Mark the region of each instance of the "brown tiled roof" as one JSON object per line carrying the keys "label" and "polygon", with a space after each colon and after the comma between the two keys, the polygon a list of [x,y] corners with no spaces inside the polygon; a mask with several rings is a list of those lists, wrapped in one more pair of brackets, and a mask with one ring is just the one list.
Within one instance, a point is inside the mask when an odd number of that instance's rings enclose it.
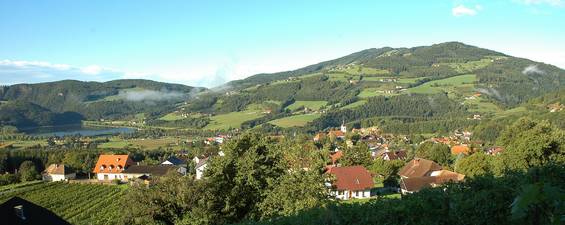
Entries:
{"label": "brown tiled roof", "polygon": [[96,173],[120,173],[126,168],[129,166],[134,164],[134,163],[128,155],[100,155],[95,167],[94,166],[93,172]]}
{"label": "brown tiled roof", "polygon": [[430,172],[442,170],[442,167],[438,164],[430,160],[418,158],[415,158],[403,167],[398,173],[401,177],[420,177],[428,175]]}
{"label": "brown tiled roof", "polygon": [[409,178],[401,178],[400,187],[405,190],[411,192],[418,191],[426,187],[432,187],[446,183],[451,181],[456,182],[462,181],[464,179],[464,175],[456,173],[451,171],[445,170],[441,170],[438,176],[411,177]]}
{"label": "brown tiled roof", "polygon": [[172,170],[174,170],[178,167],[167,165],[132,165],[123,171],[124,174],[150,174],[153,176],[162,176]]}
{"label": "brown tiled roof", "polygon": [[336,136],[334,137],[344,137],[345,135],[345,133],[340,130],[332,130],[334,131],[330,131],[329,134],[329,135],[333,135],[332,134]]}
{"label": "brown tiled roof", "polygon": [[333,185],[337,190],[350,190],[354,191],[359,190],[364,190],[372,188],[374,185],[373,180],[369,172],[362,166],[352,166],[348,167],[333,167],[329,169],[328,173],[332,174],[337,178]]}
{"label": "brown tiled roof", "polygon": [[51,165],[47,167],[43,173],[47,174],[51,174],[62,175],[71,174],[75,172],[67,166],[66,166],[63,164],[51,164]]}
{"label": "brown tiled roof", "polygon": [[384,152],[382,156],[384,157],[386,154],[390,160],[405,159],[406,157],[406,152],[404,151],[397,151],[395,152]]}

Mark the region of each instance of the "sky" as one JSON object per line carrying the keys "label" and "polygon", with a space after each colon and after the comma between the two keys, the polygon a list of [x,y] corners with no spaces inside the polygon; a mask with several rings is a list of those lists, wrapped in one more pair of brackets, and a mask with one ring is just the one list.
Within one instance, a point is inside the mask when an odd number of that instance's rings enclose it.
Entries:
{"label": "sky", "polygon": [[234,1],[207,1],[101,0],[94,1],[60,0],[27,0],[23,1],[0,0],[0,85],[43,82],[67,79],[90,81],[139,78],[197,86],[212,87],[234,79],[241,79],[254,74],[292,70],[369,48],[392,47],[413,47],[452,41],[457,41],[565,68],[565,0],[411,0],[380,1],[370,0],[346,1],[321,0],[253,1],[242,0]]}

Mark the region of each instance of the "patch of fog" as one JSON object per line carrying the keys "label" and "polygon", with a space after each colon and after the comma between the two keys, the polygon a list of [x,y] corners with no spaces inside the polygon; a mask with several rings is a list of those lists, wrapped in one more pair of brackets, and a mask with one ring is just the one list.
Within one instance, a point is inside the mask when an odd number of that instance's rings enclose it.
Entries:
{"label": "patch of fog", "polygon": [[540,74],[542,75],[546,73],[546,72],[537,67],[539,66],[535,64],[533,64],[528,66],[523,69],[522,73],[526,75],[531,75]]}
{"label": "patch of fog", "polygon": [[139,102],[140,101],[147,101],[151,102],[156,101],[161,101],[174,100],[181,99],[186,97],[188,95],[180,92],[172,91],[161,90],[163,91],[147,90],[129,90],[125,91],[120,91],[117,98],[123,99],[129,101]]}
{"label": "patch of fog", "polygon": [[493,97],[500,101],[504,100],[503,99],[501,95],[496,89],[492,88],[479,88],[475,90],[483,94],[485,94],[491,97]]}

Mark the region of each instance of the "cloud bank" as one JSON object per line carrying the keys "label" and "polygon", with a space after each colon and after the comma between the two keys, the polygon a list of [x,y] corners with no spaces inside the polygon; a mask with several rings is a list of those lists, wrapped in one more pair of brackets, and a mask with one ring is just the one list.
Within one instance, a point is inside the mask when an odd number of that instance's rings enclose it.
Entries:
{"label": "cloud bank", "polygon": [[148,101],[152,102],[157,101],[161,101],[174,100],[181,99],[186,97],[186,95],[180,92],[175,92],[163,90],[162,91],[148,90],[125,90],[118,93],[118,98],[130,101],[136,101],[134,102],[144,101]]}
{"label": "cloud bank", "polygon": [[522,73],[526,75],[530,75],[541,74],[542,76],[546,72],[538,68],[538,65],[533,64],[528,66],[523,69]]}
{"label": "cloud bank", "polygon": [[78,79],[86,81],[104,81],[123,78],[125,73],[115,70],[101,67],[96,65],[92,65],[84,67],[77,67],[65,64],[58,64],[41,61],[27,61],[5,60],[0,60],[0,85],[8,85],[20,83],[29,83],[48,82],[57,80],[74,79]]}

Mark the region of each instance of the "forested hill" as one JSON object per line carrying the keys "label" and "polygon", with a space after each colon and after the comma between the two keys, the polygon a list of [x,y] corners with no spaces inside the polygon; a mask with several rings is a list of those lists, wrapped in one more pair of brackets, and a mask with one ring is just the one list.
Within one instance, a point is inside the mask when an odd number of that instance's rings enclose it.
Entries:
{"label": "forested hill", "polygon": [[[338,126],[342,121],[355,125],[381,125],[395,132],[414,132],[433,133],[468,127],[480,122],[467,120],[473,117],[485,119],[503,117],[517,111],[505,112],[525,104],[532,99],[562,90],[565,82],[565,71],[557,67],[457,42],[449,42],[434,45],[409,48],[390,48],[368,49],[339,58],[295,70],[271,74],[258,74],[242,80],[232,81],[212,92],[200,96],[182,107],[183,113],[192,115],[189,122],[208,129],[247,128],[261,126],[271,129],[303,128],[312,131]],[[232,116],[237,119],[224,122]],[[200,117],[204,114],[213,117]],[[168,115],[169,120],[175,115]]]}
{"label": "forested hill", "polygon": [[163,110],[169,110],[174,108],[176,103],[185,101],[195,94],[206,89],[176,84],[164,83],[147,80],[117,80],[106,82],[84,82],[72,80],[64,80],[55,82],[32,84],[19,84],[0,88],[0,100],[6,102],[25,102],[34,104],[55,113],[75,112],[87,119],[114,118],[136,113],[147,112],[159,113]]}

